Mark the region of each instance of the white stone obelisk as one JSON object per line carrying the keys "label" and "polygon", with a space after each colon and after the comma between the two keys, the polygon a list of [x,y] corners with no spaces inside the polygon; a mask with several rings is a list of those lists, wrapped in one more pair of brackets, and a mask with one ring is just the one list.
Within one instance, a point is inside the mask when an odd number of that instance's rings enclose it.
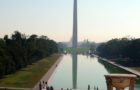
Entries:
{"label": "white stone obelisk", "polygon": [[77,48],[77,0],[74,0],[74,5],[73,18],[73,41],[72,45],[74,45],[71,47],[76,48]]}

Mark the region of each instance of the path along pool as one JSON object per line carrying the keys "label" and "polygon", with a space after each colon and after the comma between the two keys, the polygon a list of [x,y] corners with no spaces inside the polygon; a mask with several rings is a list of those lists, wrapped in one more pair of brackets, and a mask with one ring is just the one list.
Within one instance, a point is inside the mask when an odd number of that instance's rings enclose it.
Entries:
{"label": "path along pool", "polygon": [[[116,73],[121,73],[130,74],[130,72],[128,72],[122,69],[108,63],[98,59],[97,57],[93,57],[88,55],[76,54],[67,54],[66,56],[65,54],[62,60],[58,66],[56,71],[52,77],[51,81],[49,82],[49,86],[52,86],[57,89],[63,88],[80,89],[87,89],[87,88],[89,84],[91,88],[95,88],[93,87],[95,86],[102,90],[106,90],[106,82],[104,76],[105,74]],[[135,90],[140,90],[140,77],[137,77],[135,86]]]}

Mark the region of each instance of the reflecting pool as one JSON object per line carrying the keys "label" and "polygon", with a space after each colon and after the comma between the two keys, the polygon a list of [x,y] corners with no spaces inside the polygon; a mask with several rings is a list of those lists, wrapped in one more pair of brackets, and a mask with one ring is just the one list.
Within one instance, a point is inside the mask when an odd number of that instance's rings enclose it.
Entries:
{"label": "reflecting pool", "polygon": [[[126,71],[110,64],[98,59],[97,57],[92,57],[88,55],[66,54],[68,55],[64,55],[63,59],[60,64],[59,64],[57,69],[55,73],[52,78],[52,79],[49,83],[49,85],[53,86],[55,88],[64,88],[81,89],[87,89],[87,88],[89,84],[91,88],[95,88],[93,87],[95,86],[101,89],[106,90],[106,82],[104,76],[105,74],[114,73],[128,73],[128,74],[130,73]],[[135,90],[140,90],[140,78],[138,77],[136,81]]]}

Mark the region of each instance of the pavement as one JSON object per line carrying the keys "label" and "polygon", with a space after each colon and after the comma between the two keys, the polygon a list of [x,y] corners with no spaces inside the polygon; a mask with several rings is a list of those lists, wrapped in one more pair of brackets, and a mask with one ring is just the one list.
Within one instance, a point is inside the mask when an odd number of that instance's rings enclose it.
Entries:
{"label": "pavement", "polygon": [[[45,84],[45,82],[49,83],[53,76],[57,68],[63,57],[63,54],[56,62],[49,70],[43,77],[40,81],[41,81],[41,83],[44,81]],[[39,84],[40,82],[38,82],[32,90],[39,90]],[[43,84],[42,84],[42,85],[43,85]]]}
{"label": "pavement", "polygon": [[100,59],[113,65],[123,69],[134,74],[138,76],[140,76],[140,72],[139,72],[135,70],[133,70],[129,68],[116,63],[106,59],[105,58],[99,57]]}

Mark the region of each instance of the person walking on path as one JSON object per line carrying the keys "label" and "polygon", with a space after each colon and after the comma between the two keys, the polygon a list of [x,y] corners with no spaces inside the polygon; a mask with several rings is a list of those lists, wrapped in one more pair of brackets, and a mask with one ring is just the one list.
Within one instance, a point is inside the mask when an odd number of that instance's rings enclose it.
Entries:
{"label": "person walking on path", "polygon": [[90,85],[88,85],[88,90],[90,90]]}
{"label": "person walking on path", "polygon": [[54,90],[52,85],[50,88],[50,90]]}
{"label": "person walking on path", "polygon": [[46,90],[50,90],[50,89],[47,85]]}
{"label": "person walking on path", "polygon": [[39,86],[39,90],[42,90],[42,85],[40,81]]}

